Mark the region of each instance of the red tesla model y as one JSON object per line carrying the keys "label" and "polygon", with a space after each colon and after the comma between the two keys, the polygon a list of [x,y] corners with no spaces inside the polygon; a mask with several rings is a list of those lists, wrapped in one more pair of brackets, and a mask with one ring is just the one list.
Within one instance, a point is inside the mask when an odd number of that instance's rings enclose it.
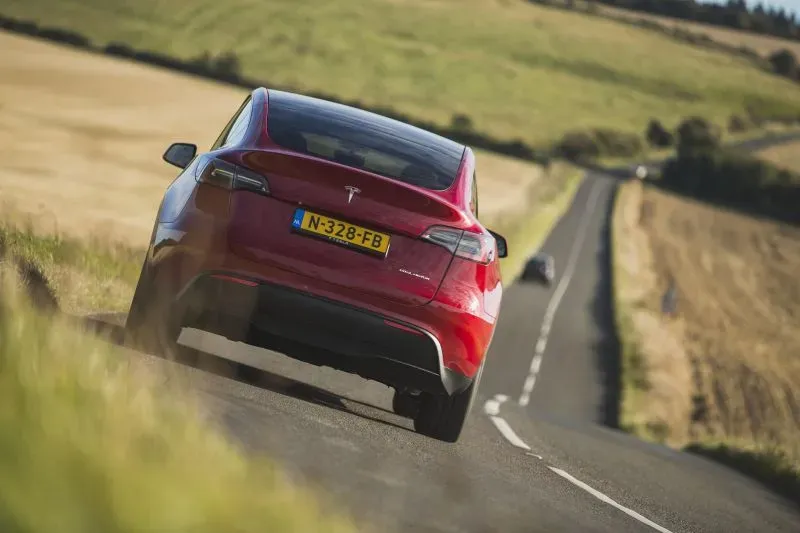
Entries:
{"label": "red tesla model y", "polygon": [[247,97],[208,152],[198,154],[195,144],[173,143],[164,154],[164,160],[183,169],[164,194],[126,324],[129,335],[151,349],[179,353],[178,337],[183,328],[197,329],[275,351],[313,364],[328,366],[378,381],[395,389],[393,407],[398,414],[412,418],[417,432],[454,443],[459,437],[476,392],[501,305],[502,287],[498,259],[506,256],[506,240],[479,223],[475,158],[470,148],[421,129],[359,109],[301,95],[258,88]]}

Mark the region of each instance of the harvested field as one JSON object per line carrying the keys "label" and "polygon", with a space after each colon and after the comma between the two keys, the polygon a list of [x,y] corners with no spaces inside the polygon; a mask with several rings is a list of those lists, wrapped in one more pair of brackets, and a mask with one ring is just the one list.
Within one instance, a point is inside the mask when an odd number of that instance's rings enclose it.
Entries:
{"label": "harvested field", "polygon": [[[626,269],[625,288],[618,296],[634,315],[646,313],[655,329],[649,332],[633,321],[645,376],[651,382],[635,394],[628,419],[652,426],[659,425],[672,445],[722,443],[734,448],[771,452],[778,451],[800,472],[800,327],[800,276],[800,229],[723,210],[648,187],[635,194],[626,192],[619,208],[638,213],[638,217],[627,217],[627,223],[615,237],[619,242],[635,236],[641,270]],[[661,298],[672,276],[678,288],[678,314],[673,320],[660,315]],[[654,331],[677,341],[669,364],[662,364],[666,355],[648,347],[647,341]],[[617,254],[617,261],[629,262],[629,258]],[[645,287],[638,294],[630,288]],[[651,374],[654,367],[663,374]]]}
{"label": "harvested field", "polygon": [[[0,143],[4,148],[4,164],[0,170],[0,207],[4,217],[32,218],[37,231],[58,231],[68,235],[108,239],[136,247],[145,246],[162,193],[178,172],[160,159],[164,150],[172,141],[196,142],[201,150],[209,147],[247,93],[242,90],[146,66],[95,55],[33,39],[0,33],[0,132]],[[481,210],[489,220],[498,213],[511,214],[525,208],[528,197],[525,193],[541,177],[542,167],[491,154],[477,153],[481,179]]]}
{"label": "harvested field", "polygon": [[800,142],[794,142],[773,147],[759,152],[758,156],[780,167],[800,174]]}

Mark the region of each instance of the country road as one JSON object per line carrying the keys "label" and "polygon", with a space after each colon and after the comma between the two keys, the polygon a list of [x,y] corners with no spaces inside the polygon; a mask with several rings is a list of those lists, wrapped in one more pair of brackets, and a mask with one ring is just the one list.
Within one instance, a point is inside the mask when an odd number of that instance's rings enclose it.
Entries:
{"label": "country road", "polygon": [[[391,413],[391,389],[355,376],[298,362],[277,354],[258,350],[273,369],[255,386],[190,368],[191,381],[222,425],[250,451],[276,457],[299,477],[323,488],[359,520],[379,531],[448,532],[544,532],[567,531],[628,532],[797,532],[800,526],[797,510],[748,479],[710,461],[646,443],[607,427],[616,424],[617,341],[613,330],[609,280],[609,221],[616,180],[606,174],[588,173],[569,208],[542,246],[556,260],[557,278],[550,289],[520,281],[507,288],[504,305],[475,407],[466,431],[457,445],[444,444],[413,433],[411,421]],[[222,350],[256,350],[217,339]]]}

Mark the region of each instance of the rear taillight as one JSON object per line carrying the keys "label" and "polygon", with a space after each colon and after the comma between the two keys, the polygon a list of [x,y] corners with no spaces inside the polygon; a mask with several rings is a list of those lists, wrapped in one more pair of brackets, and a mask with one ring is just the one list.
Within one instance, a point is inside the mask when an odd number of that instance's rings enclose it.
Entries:
{"label": "rear taillight", "polygon": [[443,226],[434,226],[425,231],[421,237],[422,239],[441,246],[449,250],[457,256],[466,259],[480,263],[487,264],[494,260],[496,252],[496,241],[489,233],[476,233]]}
{"label": "rear taillight", "polygon": [[210,160],[204,164],[198,165],[195,176],[198,182],[206,183],[216,186],[231,190],[245,190],[255,192],[261,194],[269,194],[269,185],[266,178],[250,170],[217,158]]}

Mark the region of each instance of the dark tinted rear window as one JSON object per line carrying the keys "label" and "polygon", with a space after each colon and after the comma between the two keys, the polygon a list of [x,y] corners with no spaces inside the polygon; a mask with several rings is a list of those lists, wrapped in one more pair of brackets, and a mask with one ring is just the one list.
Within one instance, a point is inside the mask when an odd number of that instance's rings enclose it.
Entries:
{"label": "dark tinted rear window", "polygon": [[322,100],[280,91],[270,91],[267,122],[269,136],[279,145],[412,184],[434,190],[445,190],[454,182],[464,151],[464,146],[430,132],[372,113]]}

